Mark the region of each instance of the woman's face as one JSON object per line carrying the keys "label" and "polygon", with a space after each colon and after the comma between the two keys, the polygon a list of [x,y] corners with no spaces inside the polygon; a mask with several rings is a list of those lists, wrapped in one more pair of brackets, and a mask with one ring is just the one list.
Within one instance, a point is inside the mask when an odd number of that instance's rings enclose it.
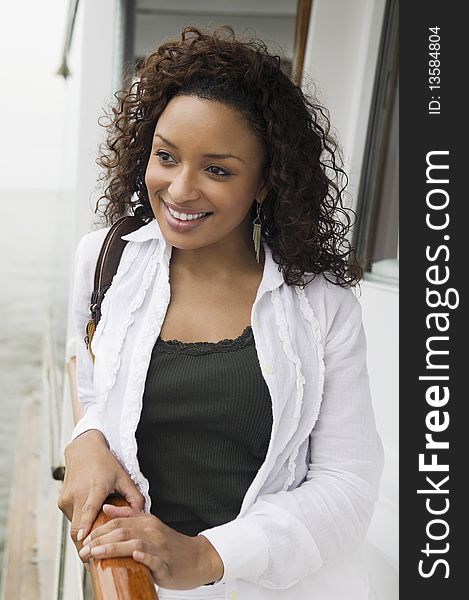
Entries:
{"label": "woman's face", "polygon": [[242,116],[236,111],[219,102],[203,100],[188,96],[176,96],[168,104],[158,120],[154,134],[152,150],[146,171],[145,180],[152,209],[165,239],[172,245],[181,249],[198,249],[222,241],[237,244],[250,236],[250,209],[254,200],[263,201],[266,194],[262,179],[263,151],[261,143],[250,131]]}

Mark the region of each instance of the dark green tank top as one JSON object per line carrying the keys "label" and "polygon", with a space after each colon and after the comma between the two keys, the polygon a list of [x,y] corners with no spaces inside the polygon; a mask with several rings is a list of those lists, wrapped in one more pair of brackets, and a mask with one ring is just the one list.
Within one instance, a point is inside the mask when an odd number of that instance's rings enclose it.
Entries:
{"label": "dark green tank top", "polygon": [[214,342],[183,343],[177,340],[163,340],[159,337],[154,346],[146,379],[141,416],[136,433],[140,470],[150,482],[151,512],[172,528],[187,535],[196,535],[201,531],[233,520],[239,513],[244,496],[265,458],[270,439],[272,424],[271,398],[259,365],[252,330],[249,325],[237,339]]}

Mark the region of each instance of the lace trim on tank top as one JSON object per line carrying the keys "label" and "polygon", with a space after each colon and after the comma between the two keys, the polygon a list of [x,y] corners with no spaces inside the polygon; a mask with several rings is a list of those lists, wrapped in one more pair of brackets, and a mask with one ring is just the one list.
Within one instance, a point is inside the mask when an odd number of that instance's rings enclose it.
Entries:
{"label": "lace trim on tank top", "polygon": [[183,342],[176,339],[164,340],[159,336],[156,344],[159,350],[168,353],[173,353],[184,352],[189,354],[198,355],[206,354],[216,352],[230,352],[244,347],[254,342],[252,328],[249,324],[238,337],[233,339],[226,338],[222,340],[215,342],[200,341],[196,342]]}

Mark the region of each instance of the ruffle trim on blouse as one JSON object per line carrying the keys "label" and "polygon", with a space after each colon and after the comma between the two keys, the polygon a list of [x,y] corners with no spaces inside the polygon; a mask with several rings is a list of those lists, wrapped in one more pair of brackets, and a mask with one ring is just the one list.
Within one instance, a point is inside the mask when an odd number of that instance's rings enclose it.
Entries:
{"label": "ruffle trim on blouse", "polygon": [[[319,363],[318,384],[318,398],[322,398],[324,386],[325,367],[324,358],[324,349],[321,331],[319,322],[309,301],[305,293],[304,289],[300,289],[298,286],[294,286],[299,299],[301,312],[303,316],[310,324],[313,330]],[[315,421],[319,414],[321,402],[318,402],[314,416]]]}
{"label": "ruffle trim on blouse", "polygon": [[197,342],[184,342],[176,339],[164,340],[159,336],[157,343],[159,351],[166,353],[182,353],[193,355],[202,355],[214,353],[234,351],[245,347],[254,341],[251,325],[248,325],[238,337],[233,339],[226,338],[216,342],[199,341]]}
{"label": "ruffle trim on blouse", "polygon": [[101,317],[94,333],[91,345],[93,350],[96,350],[97,346],[107,322],[109,313],[109,302],[116,288],[122,279],[132,266],[137,258],[140,251],[140,246],[136,244],[124,249],[118,269],[112,280],[110,287],[103,299],[101,307]]}
{"label": "ruffle trim on blouse", "polygon": [[[139,342],[138,362],[133,363],[129,376],[129,384],[127,390],[127,397],[121,417],[121,426],[122,454],[130,476],[141,492],[145,499],[145,511],[149,512],[151,505],[151,499],[149,495],[149,483],[140,470],[137,455],[137,443],[135,435],[140,417],[143,394],[149,363],[153,346],[165,314],[169,301],[170,291],[168,278],[163,277],[163,273],[169,273],[169,254],[165,253],[164,258],[165,264],[161,266],[161,270],[155,282],[155,287],[152,293],[154,298],[159,298],[159,309],[148,321],[148,326]],[[140,305],[143,300],[150,281],[154,273],[157,262],[163,260],[157,251],[150,259],[150,264],[144,275],[144,282],[136,301]]]}
{"label": "ruffle trim on blouse", "polygon": [[[319,414],[322,398],[324,386],[325,367],[324,360],[324,350],[319,323],[311,305],[304,290],[295,285],[295,289],[300,303],[300,310],[304,318],[312,327],[315,340],[318,358],[318,390],[317,388],[318,400],[315,410],[311,416],[313,425],[316,421]],[[290,473],[290,476],[287,483],[287,487],[294,482],[296,466],[296,462],[302,442],[300,441],[290,456],[288,468]]]}
{"label": "ruffle trim on blouse", "polygon": [[[108,320],[110,299],[124,276],[130,269],[138,257],[140,250],[140,246],[136,245],[130,245],[125,250],[122,256],[117,272],[113,278],[112,283],[103,300],[102,305],[102,314],[91,343],[92,349],[96,350],[102,334]],[[128,327],[130,323],[128,318],[120,329],[118,341],[110,361],[110,375],[105,387],[97,397],[97,407],[98,417],[101,421],[103,425],[103,432],[107,440],[113,440],[106,424],[105,414],[107,407],[107,400],[110,389],[113,388],[120,365],[120,352]],[[134,307],[132,303],[130,309],[130,313],[135,312],[139,305]],[[117,456],[115,448],[111,446],[111,451]]]}
{"label": "ruffle trim on blouse", "polygon": [[[294,409],[289,432],[288,439],[292,438],[299,425],[303,399],[305,378],[302,372],[302,365],[300,357],[295,352],[291,340],[290,332],[286,318],[285,309],[278,289],[272,290],[271,299],[274,308],[275,320],[279,328],[279,335],[282,341],[284,351],[288,359],[294,364],[296,372],[296,396]],[[283,490],[287,490],[294,480],[296,471],[295,454],[295,450],[289,458],[288,466],[289,476],[283,486]],[[296,455],[300,449],[297,447]]]}
{"label": "ruffle trim on blouse", "polygon": [[158,262],[157,257],[154,253],[150,258],[146,269],[143,275],[142,282],[139,292],[135,297],[128,310],[126,317],[121,326],[117,340],[110,361],[111,366],[110,370],[111,380],[110,378],[109,388],[113,387],[120,367],[122,347],[125,339],[128,328],[135,322],[135,313],[144,301],[146,294],[154,275]]}

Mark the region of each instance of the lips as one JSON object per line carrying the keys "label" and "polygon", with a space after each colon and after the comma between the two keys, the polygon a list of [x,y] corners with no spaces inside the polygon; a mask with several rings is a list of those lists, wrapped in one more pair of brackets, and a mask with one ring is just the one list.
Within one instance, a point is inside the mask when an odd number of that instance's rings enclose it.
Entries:
{"label": "lips", "polygon": [[176,211],[172,209],[173,208],[167,205],[168,210],[173,217],[179,220],[185,221],[188,220],[196,220],[205,216],[209,213],[205,212],[197,212],[192,213]]}
{"label": "lips", "polygon": [[[184,232],[189,231],[196,228],[200,226],[210,217],[212,213],[208,213],[201,217],[195,219],[193,218],[184,220],[174,217],[171,213],[167,204],[163,202],[165,209],[164,214],[166,222],[170,228],[174,231],[179,232]],[[201,214],[201,212],[195,211],[189,212],[188,210],[185,214]]]}
{"label": "lips", "polygon": [[202,209],[198,209],[186,208],[183,209],[177,206],[163,200],[163,203],[173,211],[182,214],[193,214],[208,213],[212,211],[207,211]]}

